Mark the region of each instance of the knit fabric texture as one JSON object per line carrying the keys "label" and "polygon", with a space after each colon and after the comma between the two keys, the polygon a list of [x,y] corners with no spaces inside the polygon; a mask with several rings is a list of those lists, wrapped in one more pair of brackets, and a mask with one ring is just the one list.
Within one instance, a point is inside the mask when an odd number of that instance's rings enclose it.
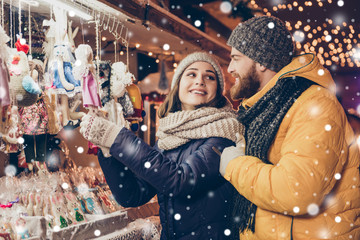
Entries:
{"label": "knit fabric texture", "polygon": [[[290,77],[288,78],[280,79],[273,88],[268,91],[255,105],[246,110],[243,107],[239,108],[238,114],[238,119],[245,127],[245,136],[246,144],[245,155],[249,156],[253,156],[258,158],[267,164],[272,164],[268,159],[268,152],[284,116],[299,96],[315,82],[301,77]],[[232,200],[233,218],[237,217],[241,220],[234,223],[232,230],[235,234],[232,239],[239,239],[238,233],[250,228],[253,233],[255,230],[255,218],[257,207],[256,205],[252,203],[240,194],[236,194],[233,202]]]}
{"label": "knit fabric texture", "polygon": [[159,120],[159,128],[156,135],[158,138],[158,146],[160,149],[169,150],[176,148],[194,139],[202,139],[212,137],[220,137],[228,139],[234,142],[237,140],[235,134],[238,132],[243,133],[244,128],[240,122],[236,120],[236,115],[230,106],[227,105],[223,108],[205,107],[189,111],[180,111],[173,113],[171,113],[167,116]]}
{"label": "knit fabric texture", "polygon": [[284,23],[277,18],[268,16],[261,16],[259,17],[254,17],[240,24],[234,29],[229,38],[227,44],[232,47],[233,47],[248,57],[266,67],[276,72],[280,71],[285,66],[291,62],[294,52],[294,46],[291,34],[287,29]]}
{"label": "knit fabric texture", "polygon": [[195,52],[191,54],[190,54],[181,61],[178,66],[173,76],[171,84],[171,89],[175,88],[174,87],[180,79],[180,78],[182,74],[188,66],[195,62],[206,62],[212,65],[212,66],[216,72],[217,77],[222,92],[224,89],[224,78],[223,73],[219,64],[215,57],[205,52]]}

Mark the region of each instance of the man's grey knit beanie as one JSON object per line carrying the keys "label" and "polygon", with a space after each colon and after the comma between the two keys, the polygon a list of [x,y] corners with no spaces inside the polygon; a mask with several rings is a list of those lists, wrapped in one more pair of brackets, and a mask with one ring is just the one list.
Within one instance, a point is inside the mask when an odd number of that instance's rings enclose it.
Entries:
{"label": "man's grey knit beanie", "polygon": [[212,65],[212,66],[216,72],[217,78],[218,79],[221,90],[222,92],[224,89],[224,77],[220,65],[216,59],[211,55],[205,52],[194,52],[185,57],[179,64],[173,76],[171,84],[171,89],[173,89],[175,85],[179,81],[182,74],[188,66],[195,62],[206,62]]}
{"label": "man's grey knit beanie", "polygon": [[258,17],[254,17],[240,24],[234,29],[229,38],[227,44],[232,47],[233,47],[248,57],[266,67],[276,72],[280,71],[284,67],[290,63],[293,57],[294,51],[294,46],[291,34],[287,29],[284,23],[280,19],[269,16],[262,16]]}

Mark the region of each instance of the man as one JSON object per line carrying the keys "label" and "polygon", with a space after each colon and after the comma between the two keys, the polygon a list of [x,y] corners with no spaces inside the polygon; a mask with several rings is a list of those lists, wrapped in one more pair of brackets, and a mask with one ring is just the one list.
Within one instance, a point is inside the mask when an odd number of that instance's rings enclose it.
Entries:
{"label": "man", "polygon": [[235,27],[227,43],[232,47],[231,60],[228,70],[237,80],[231,91],[231,96],[234,100],[243,99],[239,111],[238,119],[244,124],[246,145],[226,148],[222,153],[220,171],[224,178],[233,184],[239,193],[234,200],[233,218],[236,226],[230,232],[239,240],[239,233],[242,239],[360,239],[360,195],[359,166],[360,158],[353,132],[342,107],[337,100],[335,94],[335,84],[330,74],[319,62],[315,55],[309,54],[294,57],[293,39],[282,21],[274,17],[262,16],[253,18]]}

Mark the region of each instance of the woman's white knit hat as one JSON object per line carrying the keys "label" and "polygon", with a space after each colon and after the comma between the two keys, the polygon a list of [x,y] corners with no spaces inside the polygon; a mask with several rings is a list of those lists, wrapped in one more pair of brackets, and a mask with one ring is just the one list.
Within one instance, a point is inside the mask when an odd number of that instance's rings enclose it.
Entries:
{"label": "woman's white knit hat", "polygon": [[179,64],[173,76],[171,84],[171,89],[173,89],[175,85],[179,81],[182,74],[188,66],[195,62],[206,62],[212,65],[212,66],[216,72],[217,78],[218,79],[221,90],[222,92],[224,89],[224,76],[222,71],[220,65],[213,55],[211,55],[205,52],[194,52],[185,57]]}

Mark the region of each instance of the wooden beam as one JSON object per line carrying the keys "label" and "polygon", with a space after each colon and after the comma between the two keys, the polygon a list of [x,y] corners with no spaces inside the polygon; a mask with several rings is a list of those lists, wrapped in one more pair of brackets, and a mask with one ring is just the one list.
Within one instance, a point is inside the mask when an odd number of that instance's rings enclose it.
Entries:
{"label": "wooden beam", "polygon": [[144,21],[144,23],[149,22],[160,29],[161,29],[179,37],[184,40],[201,47],[205,51],[212,51],[219,59],[223,63],[228,63],[230,60],[229,56],[231,48],[224,43],[210,36],[166,10],[151,1],[147,2],[142,0],[130,0],[122,1],[119,5],[119,1],[115,0],[100,0],[104,3],[124,13],[130,17],[137,18]]}

